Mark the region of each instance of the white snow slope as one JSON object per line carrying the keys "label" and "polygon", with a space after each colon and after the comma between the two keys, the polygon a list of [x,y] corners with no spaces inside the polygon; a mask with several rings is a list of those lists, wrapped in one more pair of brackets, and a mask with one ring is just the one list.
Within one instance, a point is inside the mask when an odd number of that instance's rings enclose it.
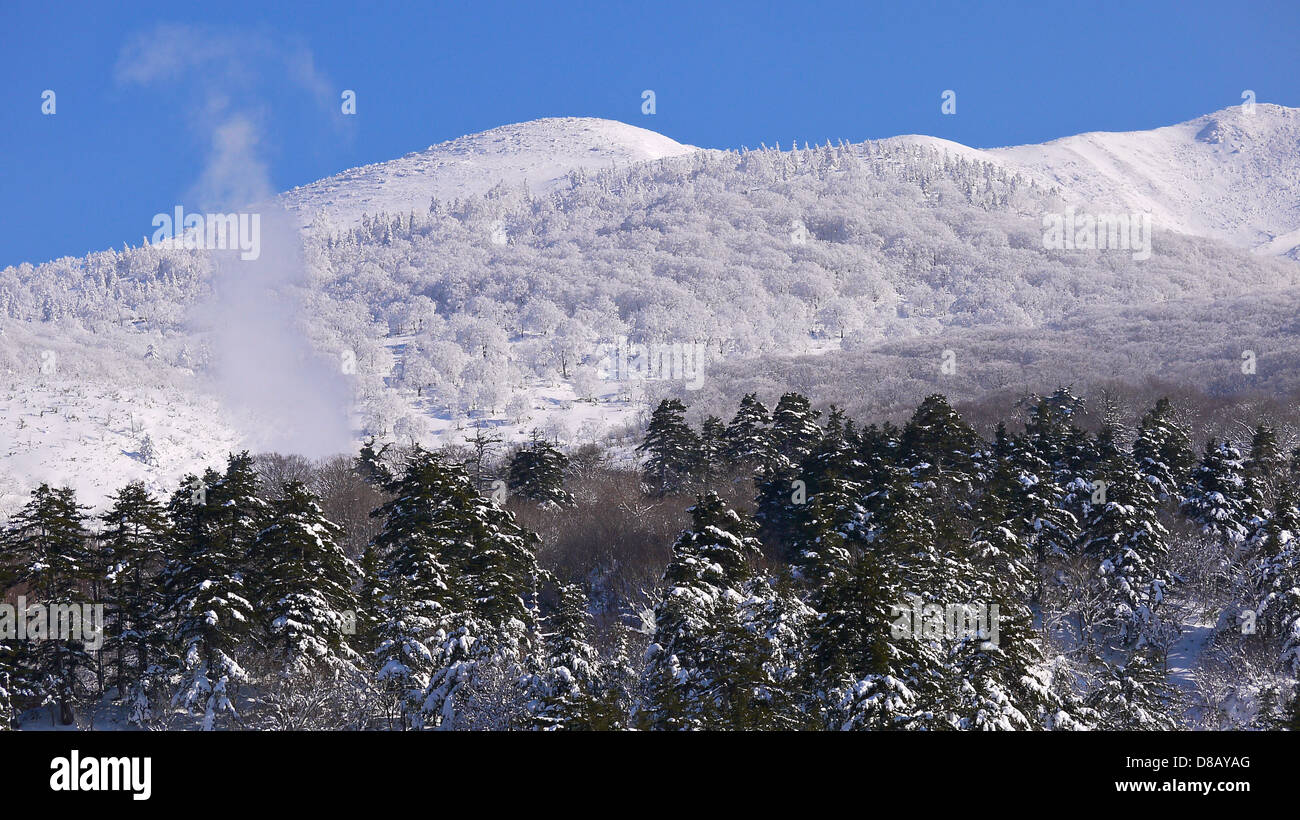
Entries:
{"label": "white snow slope", "polygon": [[1066,199],[1101,212],[1151,211],[1154,228],[1213,238],[1262,253],[1300,259],[1300,109],[1260,103],[1250,110],[1238,105],[1182,123],[1148,131],[1087,133],[1040,144],[980,150],[936,138],[915,135],[893,138],[897,141],[930,145],[952,153],[1014,169],[1040,183],[1059,188]]}
{"label": "white snow slope", "polygon": [[533,194],[543,194],[564,183],[568,172],[577,168],[593,170],[681,155],[697,150],[652,131],[610,120],[571,117],[543,119],[505,126],[448,141],[391,161],[355,168],[282,194],[280,203],[299,216],[302,225],[327,229],[346,229],[359,223],[363,214],[425,212],[433,198],[445,201],[485,192],[500,183],[512,186],[527,185]]}

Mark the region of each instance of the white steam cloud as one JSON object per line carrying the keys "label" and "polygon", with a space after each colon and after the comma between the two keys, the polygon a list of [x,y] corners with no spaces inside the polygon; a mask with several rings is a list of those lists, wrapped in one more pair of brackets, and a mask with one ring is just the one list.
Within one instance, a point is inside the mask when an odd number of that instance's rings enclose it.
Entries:
{"label": "white steam cloud", "polygon": [[212,302],[198,306],[196,318],[211,330],[215,382],[224,401],[233,409],[248,413],[260,433],[252,437],[250,446],[321,457],[351,449],[348,415],[352,394],[335,361],[322,358],[310,346],[299,323],[301,308],[296,289],[305,282],[300,235],[292,219],[272,202],[275,193],[262,145],[261,110],[255,89],[260,72],[274,72],[323,105],[328,105],[330,86],[316,69],[309,50],[279,46],[265,36],[178,25],[161,25],[136,37],[121,51],[116,78],[125,85],[164,86],[183,93],[192,101],[186,112],[206,151],[190,196],[208,213],[255,213],[260,215],[260,255],[245,260],[235,251],[210,251],[215,261]]}

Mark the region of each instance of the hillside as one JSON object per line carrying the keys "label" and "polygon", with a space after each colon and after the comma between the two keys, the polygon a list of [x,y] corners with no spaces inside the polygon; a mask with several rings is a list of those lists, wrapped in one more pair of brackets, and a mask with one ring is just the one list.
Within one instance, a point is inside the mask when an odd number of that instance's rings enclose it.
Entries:
{"label": "hillside", "polygon": [[[1280,396],[1300,385],[1288,321],[1244,324],[1255,306],[1289,304],[1300,277],[1289,238],[1300,226],[1296,149],[1298,110],[1260,105],[1249,121],[1235,108],[1151,132],[1081,135],[1038,146],[980,150],[921,136],[782,151],[699,151],[634,126],[587,118],[538,120],[465,137],[386,163],[359,168],[283,194],[281,202],[307,230],[301,259],[269,280],[236,267],[218,276],[214,257],[173,247],[132,248],[0,270],[0,475],[0,508],[11,508],[35,481],[73,476],[94,505],[126,475],[147,477],[159,488],[231,448],[292,449],[297,438],[273,432],[347,416],[353,442],[366,436],[431,443],[460,439],[481,423],[514,440],[536,429],[563,443],[627,440],[656,396],[690,391],[679,379],[619,380],[608,373],[616,340],[699,347],[707,358],[697,409],[732,406],[739,391],[797,388],[870,412],[891,412],[936,387],[962,397],[1054,387],[1052,380],[1186,378],[1217,394],[1262,387]],[[1046,250],[1042,218],[1069,205],[1105,212],[1149,208],[1154,216],[1149,260],[1124,252]],[[305,377],[292,336],[304,338],[352,395],[279,396],[248,416],[239,385],[296,385]],[[33,428],[45,408],[69,407],[65,378],[76,381],[75,425]],[[1230,379],[1245,336],[1261,354],[1261,380]],[[932,378],[935,355],[957,351],[960,377],[945,384]],[[143,435],[151,435],[166,468],[144,462],[136,450]],[[1166,343],[1189,320],[1196,324],[1194,349]],[[152,400],[167,412],[145,414],[142,428],[129,414]],[[41,371],[47,350],[61,351],[57,374]],[[1226,304],[1242,320],[1235,326],[1215,318]]]}

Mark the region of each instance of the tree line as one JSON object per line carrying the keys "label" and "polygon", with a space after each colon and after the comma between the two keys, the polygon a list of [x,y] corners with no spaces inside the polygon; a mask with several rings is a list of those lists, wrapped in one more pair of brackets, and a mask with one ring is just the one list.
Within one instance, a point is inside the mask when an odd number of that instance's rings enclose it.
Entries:
{"label": "tree line", "polygon": [[[1160,400],[1131,428],[1111,410],[1093,432],[1080,425],[1082,401],[1065,389],[1024,400],[1014,433],[1003,423],[986,439],[939,394],[925,398],[906,423],[859,425],[832,406],[823,414],[804,396],[786,392],[770,411],[756,395],[744,396],[729,423],[710,416],[694,429],[680,400],[666,398],[652,413],[641,445],[640,492],[649,507],[690,496],[689,520],[672,543],[659,583],[639,601],[623,596],[611,628],[597,629],[596,575],[542,565],[542,538],[519,522],[524,510],[564,527],[578,523],[571,457],[537,435],[494,469],[453,452],[364,446],[349,469],[375,490],[374,534],[356,551],[302,480],[265,482],[248,452],[230,456],[224,470],[187,476],[167,500],[132,482],[93,518],[69,489],[42,485],[2,530],[0,584],[47,606],[93,600],[106,608],[102,648],[80,641],[0,639],[0,726],[43,704],[68,723],[81,705],[109,702],[139,726],[392,729],[1152,729],[1223,725],[1280,728],[1297,726],[1300,659],[1299,453],[1285,453],[1268,425],[1254,427],[1247,448],[1213,438],[1197,453],[1169,400]],[[1214,635],[1195,661],[1226,672],[1232,693],[1207,700],[1200,681],[1176,677],[1170,658],[1187,623],[1215,617]]]}

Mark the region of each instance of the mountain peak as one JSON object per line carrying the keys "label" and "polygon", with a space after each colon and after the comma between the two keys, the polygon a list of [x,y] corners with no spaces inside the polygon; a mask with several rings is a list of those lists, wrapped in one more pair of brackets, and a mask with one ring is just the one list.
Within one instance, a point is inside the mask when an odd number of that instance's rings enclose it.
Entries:
{"label": "mountain peak", "polygon": [[569,170],[591,170],[685,154],[697,149],[650,130],[612,120],[584,117],[554,117],[506,125],[440,143],[387,162],[358,167],[282,194],[280,203],[297,215],[304,226],[343,228],[358,224],[363,214],[396,213],[427,210],[432,199],[448,200],[483,193],[500,183],[528,186],[533,193],[544,193],[563,183]]}

